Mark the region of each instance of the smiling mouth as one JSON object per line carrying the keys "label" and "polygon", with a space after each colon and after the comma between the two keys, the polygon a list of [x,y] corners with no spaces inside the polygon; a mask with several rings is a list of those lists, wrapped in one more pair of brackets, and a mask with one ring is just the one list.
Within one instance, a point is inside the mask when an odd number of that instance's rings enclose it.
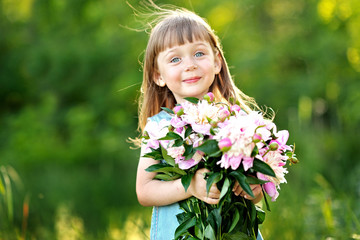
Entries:
{"label": "smiling mouth", "polygon": [[190,78],[183,80],[184,83],[193,83],[197,82],[202,78],[200,77],[194,77]]}

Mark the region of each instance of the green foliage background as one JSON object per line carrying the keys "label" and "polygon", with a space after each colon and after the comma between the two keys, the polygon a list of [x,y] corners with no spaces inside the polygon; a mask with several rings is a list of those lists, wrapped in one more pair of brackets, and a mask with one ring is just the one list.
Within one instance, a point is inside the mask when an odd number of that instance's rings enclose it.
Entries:
{"label": "green foliage background", "polygon": [[[130,7],[124,1],[80,0],[69,1],[49,0],[0,0],[0,159],[1,171],[0,194],[0,239],[93,239],[147,239],[151,209],[142,207],[137,203],[135,191],[135,177],[139,151],[131,150],[127,138],[137,136],[137,98],[142,78],[141,61],[148,37],[146,33],[131,30],[123,26],[139,29],[143,26],[137,22]],[[208,20],[222,41],[226,57],[237,84],[246,94],[255,97],[259,105],[272,107],[276,113],[275,121],[280,129],[290,129],[290,142],[296,142],[296,151],[301,163],[291,167],[287,184],[282,187],[278,201],[274,203],[261,230],[266,239],[360,239],[360,153],[358,145],[360,120],[360,2],[356,0],[239,0],[208,1],[192,0],[160,1],[156,4],[172,3],[193,10]],[[24,222],[23,205],[29,205],[29,217]],[[140,7],[139,1],[128,1],[136,8]],[[12,184],[6,184],[7,175]]]}

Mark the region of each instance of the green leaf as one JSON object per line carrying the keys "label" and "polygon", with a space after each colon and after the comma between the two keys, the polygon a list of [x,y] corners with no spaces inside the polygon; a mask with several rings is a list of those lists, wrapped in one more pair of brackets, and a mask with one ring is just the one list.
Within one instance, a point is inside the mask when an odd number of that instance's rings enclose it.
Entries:
{"label": "green leaf", "polygon": [[261,224],[264,222],[265,218],[265,212],[260,208],[256,206],[257,216],[258,223]]}
{"label": "green leaf", "polygon": [[159,168],[152,171],[152,172],[167,173],[176,173],[182,175],[186,175],[187,173],[183,170],[177,167],[173,167],[167,166],[168,167]]}
{"label": "green leaf", "polygon": [[231,225],[229,231],[229,233],[231,233],[239,221],[240,219],[240,215],[238,210],[236,209],[234,213]]}
{"label": "green leaf", "polygon": [[186,155],[185,160],[189,160],[194,156],[195,152],[196,151],[192,151],[190,154]]}
{"label": "green leaf", "polygon": [[254,197],[253,193],[250,186],[246,181],[246,176],[242,173],[238,171],[234,171],[230,173],[230,176],[236,177],[235,178],[239,183],[243,190],[252,197]]}
{"label": "green leaf", "polygon": [[205,237],[210,240],[216,240],[216,238],[214,230],[210,224],[209,223],[205,229]]}
{"label": "green leaf", "polygon": [[[185,212],[189,212],[190,210],[189,205],[188,207],[188,203],[189,203],[191,198],[195,198],[193,197],[191,197],[187,199],[179,202],[179,204],[180,208],[184,210]],[[178,215],[180,215],[179,213]]]}
{"label": "green leaf", "polygon": [[270,206],[267,199],[267,195],[264,190],[264,188],[262,188],[263,195],[264,197],[264,202],[265,200],[266,207],[268,211],[271,211]]}
{"label": "green leaf", "polygon": [[213,230],[217,228],[217,226],[215,216],[214,214],[210,214],[213,212],[209,212],[211,213],[208,213],[208,218],[207,216],[206,222],[209,223],[209,226],[210,224]]}
{"label": "green leaf", "polygon": [[253,226],[255,225],[256,215],[257,211],[256,213],[256,208],[254,203],[251,201],[247,201],[248,203],[249,206],[250,204],[250,212],[249,210],[251,225]]}
{"label": "green leaf", "polygon": [[189,173],[187,174],[183,176],[182,175],[181,181],[183,186],[185,190],[185,193],[190,185],[192,178],[194,175],[194,173]]}
{"label": "green leaf", "polygon": [[221,239],[226,240],[252,240],[252,238],[246,234],[242,232],[238,232],[234,233],[229,233],[223,234],[223,238]]}
{"label": "green leaf", "polygon": [[145,169],[145,171],[150,172],[155,172],[157,170],[168,166],[169,165],[164,163],[160,163],[158,164],[154,164]]}
{"label": "green leaf", "polygon": [[255,158],[253,163],[253,167],[252,168],[256,171],[264,174],[269,176],[276,177],[276,176],[272,168],[266,163],[265,162]]}
{"label": "green leaf", "polygon": [[209,217],[211,216],[215,222],[216,224],[216,226],[213,226],[217,232],[219,232],[221,227],[222,222],[222,218],[220,212],[221,210],[219,208],[215,208],[210,212]]}
{"label": "green leaf", "polygon": [[162,156],[163,158],[169,165],[174,166],[175,166],[175,161],[172,157],[167,154],[167,150],[163,147],[161,145]]}
{"label": "green leaf", "polygon": [[208,140],[203,143],[203,144],[196,148],[194,149],[199,150],[209,155],[213,154],[219,151],[220,150],[218,146],[218,142],[215,140]]}
{"label": "green leaf", "polygon": [[185,160],[188,160],[194,155],[195,151],[196,150],[194,150],[192,145],[184,144],[185,151],[183,155],[187,157],[187,156],[191,154],[191,155],[192,156]]}
{"label": "green leaf", "polygon": [[142,157],[151,158],[155,160],[162,160],[163,158],[162,159],[162,154],[160,153],[160,149],[156,150],[152,149],[152,152],[144,154]]}
{"label": "green leaf", "polygon": [[173,110],[165,107],[161,107],[161,109],[162,109],[168,113],[170,114],[174,114]]}
{"label": "green leaf", "polygon": [[155,179],[167,181],[170,181],[175,180],[181,177],[181,175],[174,175],[162,174],[158,174],[153,178]]}
{"label": "green leaf", "polygon": [[174,132],[171,132],[171,131],[167,133],[165,137],[158,139],[159,140],[171,140],[182,139],[182,137],[178,134]]}
{"label": "green leaf", "polygon": [[207,176],[209,176],[206,181],[206,186],[207,194],[208,194],[212,185],[213,184],[219,182],[222,178],[222,174],[219,172],[214,172],[216,173],[211,173]]}
{"label": "green leaf", "polygon": [[191,218],[182,223],[176,228],[175,233],[175,239],[177,239],[190,228],[194,226],[195,226],[196,222],[196,218],[194,217],[192,218]]}
{"label": "green leaf", "polygon": [[220,157],[222,154],[221,150],[214,152],[210,154],[209,153],[209,157]]}
{"label": "green leaf", "polygon": [[196,224],[194,229],[195,235],[197,238],[198,239],[204,239],[204,231],[202,223],[200,219],[196,222],[198,223]]}
{"label": "green leaf", "polygon": [[184,99],[194,104],[198,104],[199,100],[198,98],[192,97],[188,97],[184,98]]}
{"label": "green leaf", "polygon": [[254,157],[259,154],[259,150],[257,146],[256,144],[251,154],[251,157]]}
{"label": "green leaf", "polygon": [[249,184],[263,184],[269,182],[269,181],[262,180],[255,177],[248,176],[247,175],[246,180]]}
{"label": "green leaf", "polygon": [[220,199],[222,199],[223,195],[224,197],[226,193],[227,193],[230,186],[230,180],[227,178],[226,178],[223,185],[221,190]]}
{"label": "green leaf", "polygon": [[176,139],[174,143],[173,147],[178,147],[183,145],[184,141],[183,139]]}
{"label": "green leaf", "polygon": [[185,132],[184,138],[186,139],[192,132],[192,127],[191,126],[187,126]]}
{"label": "green leaf", "polygon": [[199,202],[195,202],[193,205],[193,212],[196,214],[200,214],[201,212],[199,204]]}

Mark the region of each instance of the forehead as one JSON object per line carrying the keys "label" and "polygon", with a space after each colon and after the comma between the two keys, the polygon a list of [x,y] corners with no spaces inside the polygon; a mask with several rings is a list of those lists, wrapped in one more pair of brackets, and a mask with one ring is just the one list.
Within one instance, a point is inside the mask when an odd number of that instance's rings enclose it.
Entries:
{"label": "forehead", "polygon": [[157,30],[158,32],[158,37],[155,51],[158,53],[167,49],[183,45],[187,43],[191,43],[201,41],[209,43],[211,46],[211,36],[209,31],[212,31],[206,25],[201,22],[188,18],[173,18],[161,24]]}

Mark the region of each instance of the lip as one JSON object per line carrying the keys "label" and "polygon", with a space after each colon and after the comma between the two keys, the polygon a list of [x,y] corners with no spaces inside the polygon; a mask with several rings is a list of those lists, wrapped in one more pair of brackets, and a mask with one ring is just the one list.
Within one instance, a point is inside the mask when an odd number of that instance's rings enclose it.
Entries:
{"label": "lip", "polygon": [[188,78],[182,81],[185,83],[194,83],[198,82],[201,78],[202,77],[192,77]]}

